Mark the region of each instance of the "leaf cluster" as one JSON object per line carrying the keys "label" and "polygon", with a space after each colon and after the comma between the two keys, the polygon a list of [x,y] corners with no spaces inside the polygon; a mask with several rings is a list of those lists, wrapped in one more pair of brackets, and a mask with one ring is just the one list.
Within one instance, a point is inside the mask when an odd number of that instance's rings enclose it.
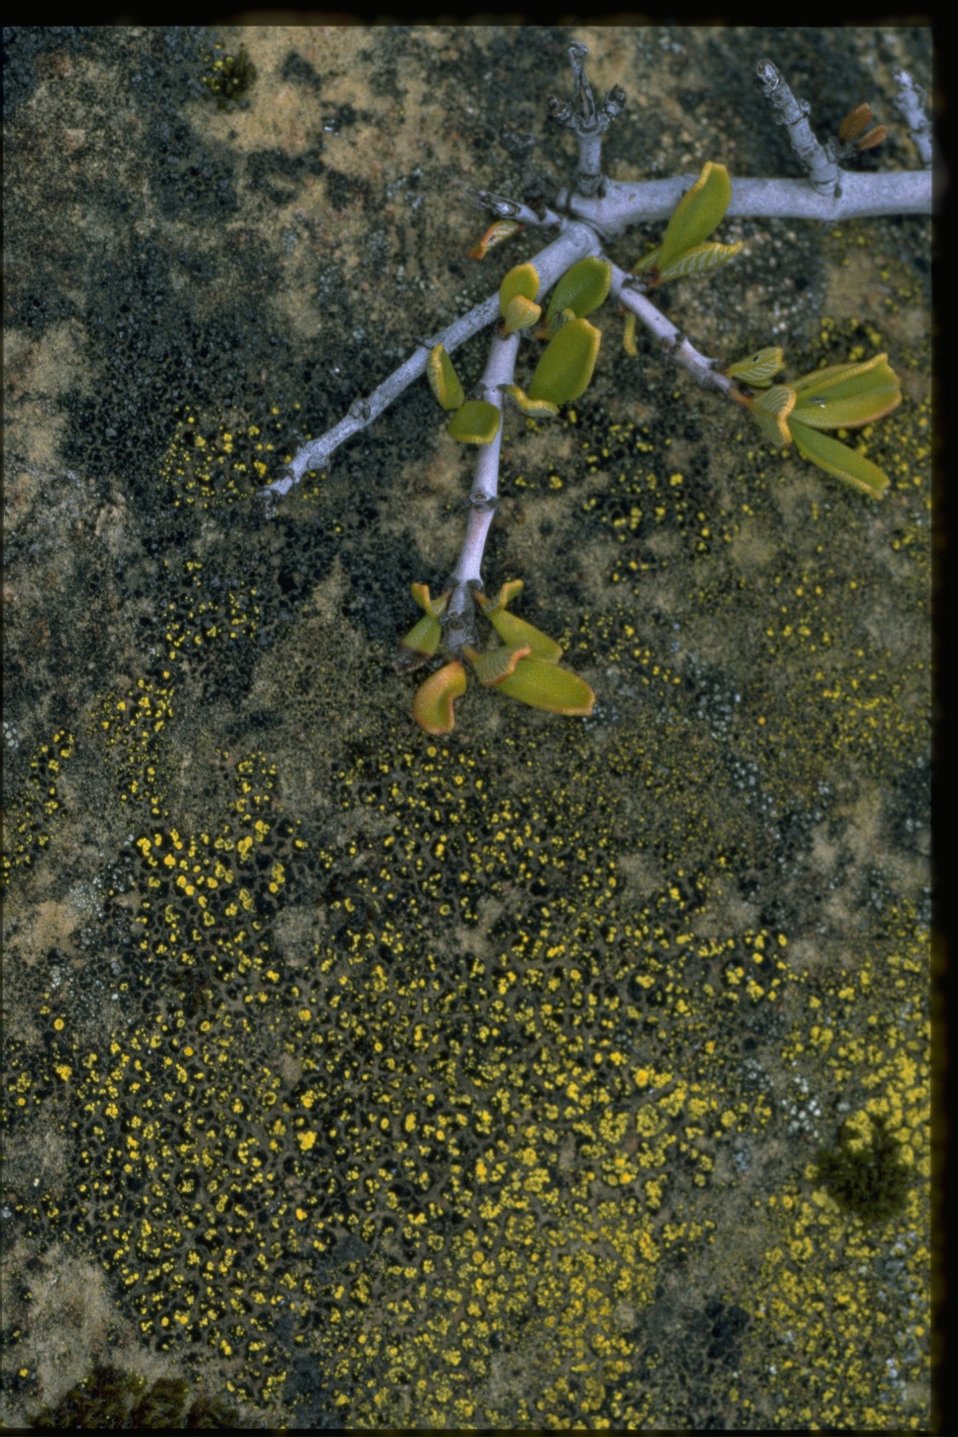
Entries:
{"label": "leaf cluster", "polygon": [[[495,602],[480,592],[474,596],[499,641],[481,652],[470,646],[433,673],[420,686],[413,700],[413,716],[421,728],[433,735],[447,734],[455,725],[455,703],[464,693],[468,684],[464,657],[480,684],[534,708],[570,716],[586,716],[592,712],[595,695],[584,679],[560,665],[562,647],[544,632],[508,610],[508,605],[524,586],[520,579],[504,583]],[[452,593],[448,592],[433,601],[425,584],[412,584],[413,597],[424,610],[424,616],[403,639],[400,647],[402,667],[414,667],[436,654],[441,639],[442,621]]]}
{"label": "leaf cluster", "polygon": [[[560,406],[582,396],[592,378],[601,340],[601,332],[584,317],[604,303],[611,285],[611,268],[607,261],[587,257],[570,268],[555,287],[539,336],[549,341],[537,364],[527,390],[513,383],[503,387],[522,412],[531,417],[546,418],[557,415]],[[461,443],[488,445],[496,438],[501,421],[501,408],[487,400],[466,398],[464,389],[445,347],[438,343],[430,353],[426,374],[439,405],[453,414],[448,426],[449,435]],[[541,318],[542,308],[538,301],[541,280],[533,264],[527,263],[513,267],[500,282],[499,299],[503,337],[533,328]]]}
{"label": "leaf cluster", "polygon": [[726,375],[764,391],[754,396],[745,396],[744,402],[766,440],[776,446],[794,444],[803,457],[872,498],[882,498],[888,487],[888,477],[863,454],[821,431],[860,428],[889,414],[901,401],[901,386],[884,353],[863,362],[830,364],[787,383],[770,384],[771,376],[782,367],[782,351],[778,348],[765,350],[726,369]]}
{"label": "leaf cluster", "polygon": [[[888,477],[863,454],[825,432],[861,428],[891,412],[901,400],[900,384],[884,353],[864,362],[831,364],[792,380],[775,382],[785,365],[781,347],[769,345],[726,367],[724,392],[746,408],[768,443],[794,447],[806,459],[876,500],[888,490]],[[556,283],[544,314],[540,277],[534,263],[517,264],[503,277],[498,294],[502,338],[528,334],[546,343],[526,388],[512,382],[498,385],[527,417],[546,420],[584,393],[592,379],[601,343],[601,331],[587,318],[605,301],[611,289],[612,267],[603,257],[589,257],[574,263]],[[446,734],[454,727],[456,702],[466,690],[467,664],[481,684],[534,707],[569,715],[590,714],[595,697],[586,682],[560,666],[561,650],[554,640],[508,611],[508,602],[521,587],[519,580],[504,585],[495,604],[479,592],[472,595],[499,640],[482,652],[466,644],[421,684],[413,704],[414,719],[429,734]],[[707,161],[697,179],[675,206],[662,238],[633,268],[633,286],[647,292],[673,280],[706,275],[735,258],[743,243],[723,244],[710,239],[732,201],[732,184],[725,165]],[[468,398],[445,347],[438,343],[429,356],[427,373],[435,398],[451,416],[447,431],[458,443],[491,445],[501,431],[502,405],[487,398]],[[433,601],[425,584],[413,584],[411,593],[425,613],[400,645],[400,665],[414,668],[434,657],[441,647],[452,589]],[[866,149],[884,137],[867,129],[871,113],[865,105],[847,116],[839,136],[841,144]],[[472,253],[477,259],[524,228],[516,221],[503,219],[492,225]],[[634,356],[637,303],[627,313],[624,346]]]}

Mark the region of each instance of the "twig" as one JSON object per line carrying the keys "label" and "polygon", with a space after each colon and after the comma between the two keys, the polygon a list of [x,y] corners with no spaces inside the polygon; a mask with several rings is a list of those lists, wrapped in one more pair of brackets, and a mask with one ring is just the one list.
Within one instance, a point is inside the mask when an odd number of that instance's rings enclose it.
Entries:
{"label": "twig", "polygon": [[756,74],[779,121],[787,127],[791,144],[798,158],[808,172],[810,182],[820,193],[837,196],[840,192],[840,172],[839,167],[816,138],[807,120],[810,107],[807,101],[797,101],[790,88],[775,65],[766,58],[757,65]]}
{"label": "twig", "polygon": [[716,368],[717,361],[701,354],[667,317],[636,287],[634,278],[613,263],[611,291],[667,349],[671,358],[688,370],[699,383],[718,390],[727,397],[736,399],[737,387]]}
{"label": "twig", "polygon": [[[367,397],[354,403],[345,417],[319,438],[309,441],[299,449],[281,476],[260,492],[268,508],[300,481],[306,472],[321,469],[342,443],[367,427],[417,379],[425,373],[429,355],[435,343],[442,343],[449,354],[499,317],[498,295],[492,295],[443,330],[433,339],[419,346],[410,357]],[[539,273],[541,290],[545,293],[576,260],[599,252],[600,245],[595,233],[584,225],[566,222],[560,235],[531,260]]]}
{"label": "twig", "polygon": [[513,220],[530,227],[542,227],[561,224],[561,217],[552,210],[545,207],[541,212],[524,203],[515,201],[491,191],[471,188],[467,192],[473,203],[478,207],[491,213],[498,219]]}
{"label": "twig", "polygon": [[611,122],[624,106],[627,97],[620,86],[613,87],[602,106],[597,109],[591,87],[585,75],[583,61],[588,52],[588,47],[578,41],[569,46],[569,57],[576,88],[576,101],[574,106],[553,96],[549,101],[550,114],[557,122],[575,133],[579,148],[578,170],[576,180],[576,191],[583,196],[592,197],[602,193],[604,185],[601,167],[602,137]]}
{"label": "twig", "polygon": [[473,588],[481,588],[481,566],[486,542],[498,504],[498,478],[503,426],[502,421],[502,387],[513,381],[520,333],[503,336],[497,330],[493,336],[487,364],[479,385],[482,397],[500,411],[498,430],[492,442],[479,448],[475,474],[468,500],[469,511],[464,539],[456,565],[450,577],[453,589],[444,619],[446,645],[454,655],[466,645],[475,645]]}

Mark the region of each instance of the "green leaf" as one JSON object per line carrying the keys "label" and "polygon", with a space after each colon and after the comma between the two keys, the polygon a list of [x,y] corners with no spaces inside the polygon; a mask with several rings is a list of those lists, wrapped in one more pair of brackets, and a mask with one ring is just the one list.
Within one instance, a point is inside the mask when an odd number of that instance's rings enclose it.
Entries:
{"label": "green leaf", "polygon": [[519,661],[529,655],[530,649],[528,645],[521,645],[517,647],[503,646],[480,652],[471,647],[466,647],[463,651],[473,668],[480,683],[486,686],[499,686],[512,675]]}
{"label": "green leaf", "polygon": [[710,242],[701,244],[683,252],[674,262],[659,268],[655,281],[656,285],[678,278],[695,276],[710,272],[726,264],[745,247],[742,241],[729,245]]}
{"label": "green leaf", "polygon": [[722,219],[731,200],[732,188],[727,169],[723,164],[706,162],[698,179],[679,201],[668,223],[656,263],[658,269],[662,273],[681,256],[707,239]]}
{"label": "green leaf", "polygon": [[536,627],[507,611],[506,606],[510,600],[522,587],[522,581],[518,580],[502,586],[498,600],[494,603],[482,594],[477,594],[476,598],[484,614],[506,646],[513,648],[527,647],[532,657],[555,663],[562,657],[562,649],[558,643]]}
{"label": "green leaf", "polygon": [[490,622],[504,644],[513,647],[527,646],[532,657],[555,664],[562,656],[561,646],[549,636],[531,624],[515,615],[500,610],[489,614]]}
{"label": "green leaf", "polygon": [[586,389],[591,379],[599,349],[601,338],[600,331],[583,318],[577,318],[564,325],[550,341],[540,359],[527,392],[532,400],[546,400],[555,404],[562,404],[578,398]]}
{"label": "green leaf", "polygon": [[869,361],[828,366],[792,382],[797,398],[794,419],[813,429],[829,429],[861,426],[872,422],[891,412],[901,401],[901,392],[899,380],[887,362],[887,354],[879,354]]}
{"label": "green leaf", "polygon": [[410,586],[411,595],[415,601],[425,613],[438,619],[445,612],[452,590],[445,590],[435,601],[431,598],[429,585],[419,582],[413,582]]}
{"label": "green leaf", "polygon": [[749,410],[767,442],[778,447],[789,444],[793,441],[787,422],[796,402],[795,390],[788,385],[775,385],[749,401]]}
{"label": "green leaf", "polygon": [[427,364],[427,373],[430,385],[435,396],[442,407],[447,410],[456,410],[464,403],[465,395],[461,384],[448,354],[442,344],[437,344],[431,351]]}
{"label": "green leaf", "polygon": [[595,696],[590,686],[576,674],[555,663],[529,656],[519,659],[512,674],[497,684],[498,691],[529,706],[569,716],[586,716],[592,713]]}
{"label": "green leaf", "polygon": [[535,324],[541,315],[541,306],[522,295],[515,295],[503,309],[504,333],[508,335],[522,329],[528,328]]}
{"label": "green leaf", "polygon": [[500,312],[504,321],[506,335],[520,329],[529,327],[537,321],[541,313],[541,307],[534,302],[538,293],[540,283],[537,271],[531,263],[516,266],[505,275],[499,289]]}
{"label": "green leaf", "polygon": [[[505,582],[500,586],[500,591],[494,603],[495,607],[504,609],[524,588],[524,582],[521,578]],[[484,594],[480,599],[487,604],[491,601]]]}
{"label": "green leaf", "polygon": [[448,604],[451,591],[446,591],[435,600],[431,598],[429,586],[423,583],[412,583],[411,588],[412,597],[425,613],[400,642],[396,665],[403,669],[415,669],[436,653],[441,639],[441,618]]}
{"label": "green leaf", "polygon": [[507,272],[499,287],[500,310],[504,318],[506,305],[519,294],[529,300],[535,300],[538,295],[540,282],[538,273],[532,263],[526,263],[514,267]]}
{"label": "green leaf", "polygon": [[455,413],[448,426],[448,433],[459,442],[483,445],[491,443],[498,431],[501,416],[498,407],[487,401],[471,400],[465,402]]}
{"label": "green leaf", "polygon": [[879,371],[883,376],[890,375],[893,380],[897,380],[887,363],[887,353],[882,353],[864,361],[845,361],[820,367],[793,381],[793,386],[798,394],[811,395],[840,383],[858,378],[873,371]]}
{"label": "green leaf", "polygon": [[523,413],[533,418],[548,418],[553,417],[559,413],[559,406],[546,400],[531,400],[522,388],[515,384],[503,385],[504,392],[508,394]]}
{"label": "green leaf", "polygon": [[413,700],[412,713],[416,723],[428,733],[438,735],[452,731],[455,722],[454,703],[465,691],[467,684],[465,669],[458,660],[452,660],[429,676],[419,688]]}
{"label": "green leaf", "polygon": [[890,484],[887,476],[873,463],[861,454],[831,437],[792,419],[790,424],[796,447],[802,456],[830,474],[843,480],[856,489],[875,499],[881,499]]}
{"label": "green leaf", "polygon": [[761,349],[750,356],[734,363],[724,371],[727,377],[739,380],[752,387],[761,388],[769,386],[773,377],[783,368],[784,358],[782,349],[778,345]]}
{"label": "green leaf", "polygon": [[439,645],[442,633],[440,620],[425,613],[400,642],[398,661],[399,668],[412,669],[417,667],[435,654]]}
{"label": "green leaf", "polygon": [[656,266],[661,252],[661,246],[657,246],[649,252],[633,266],[632,273],[640,273]]}
{"label": "green leaf", "polygon": [[552,293],[546,313],[546,323],[550,326],[563,309],[570,309],[576,317],[581,318],[598,308],[607,298],[611,283],[611,267],[607,261],[596,257],[586,257],[572,266],[561,278]]}

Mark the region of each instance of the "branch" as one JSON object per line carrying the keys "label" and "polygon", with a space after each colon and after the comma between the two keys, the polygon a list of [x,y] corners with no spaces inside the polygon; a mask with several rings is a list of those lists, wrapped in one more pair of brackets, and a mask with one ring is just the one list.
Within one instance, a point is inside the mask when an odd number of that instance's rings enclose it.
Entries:
{"label": "branch", "polygon": [[[499,294],[494,294],[444,329],[434,338],[419,346],[410,357],[368,396],[355,402],[344,417],[323,435],[302,445],[280,477],[260,492],[268,508],[301,481],[305,473],[322,468],[342,443],[368,426],[425,371],[430,352],[436,343],[442,343],[448,353],[452,352],[499,317]],[[600,245],[595,233],[587,226],[566,222],[560,235],[531,260],[539,273],[542,293],[552,286],[571,265],[581,258],[599,253]]]}
{"label": "branch", "polygon": [[931,126],[925,109],[926,97],[925,93],[914,81],[909,73],[902,69],[895,72],[895,77],[899,87],[896,96],[896,105],[906,124],[924,166],[931,167],[933,154]]}
{"label": "branch", "polygon": [[540,212],[525,203],[516,201],[492,191],[469,187],[467,194],[475,206],[492,214],[499,220],[512,220],[529,227],[544,227],[562,224],[561,217],[550,209],[545,208]]}
{"label": "branch", "polygon": [[791,145],[801,163],[808,172],[811,185],[823,195],[837,196],[840,192],[840,171],[838,165],[816,138],[807,119],[810,107],[807,101],[798,101],[776,66],[770,60],[762,59],[755,71],[779,122],[787,127]]}
{"label": "branch", "polygon": [[[732,199],[725,218],[795,218],[835,223],[853,218],[902,214],[931,214],[933,209],[931,174],[926,170],[861,173],[839,169],[841,193],[837,198],[814,190],[807,180],[752,178],[733,179]],[[698,177],[686,175],[669,179],[627,183],[606,180],[603,196],[589,200],[565,190],[555,204],[572,216],[592,226],[601,236],[613,238],[635,224],[668,219],[682,196]]]}
{"label": "branch", "polygon": [[456,656],[465,645],[477,646],[473,621],[475,609],[472,590],[482,586],[481,565],[487,539],[498,504],[498,476],[503,429],[502,412],[502,386],[512,383],[520,336],[519,332],[504,337],[497,330],[493,335],[487,364],[480,383],[482,398],[494,405],[501,413],[498,428],[492,443],[479,447],[475,475],[468,499],[469,512],[463,544],[455,567],[450,577],[453,590],[444,618],[446,646]]}
{"label": "branch", "polygon": [[697,381],[704,386],[716,389],[728,398],[736,399],[737,387],[716,368],[717,361],[701,354],[678,329],[635,285],[635,278],[613,264],[611,290],[625,307],[635,314],[639,320],[669,352],[671,358],[688,370]]}
{"label": "branch", "polygon": [[574,42],[569,48],[569,57],[576,88],[576,102],[574,106],[553,96],[549,101],[549,113],[560,124],[574,132],[578,140],[579,156],[576,191],[583,196],[592,197],[601,194],[604,184],[601,168],[602,137],[611,122],[624,106],[626,97],[624,90],[618,86],[613,87],[602,106],[597,109],[592,90],[584,74],[583,60],[589,49],[581,42]]}

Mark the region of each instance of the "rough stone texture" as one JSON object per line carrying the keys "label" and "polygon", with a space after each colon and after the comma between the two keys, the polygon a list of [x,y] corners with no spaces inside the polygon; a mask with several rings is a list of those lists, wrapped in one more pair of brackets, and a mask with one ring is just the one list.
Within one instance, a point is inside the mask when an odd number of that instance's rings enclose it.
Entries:
{"label": "rough stone texture", "polygon": [[[514,165],[495,145],[502,119],[542,134],[535,164],[565,177],[573,147],[541,123],[548,93],[568,94],[567,43],[586,40],[595,86],[630,94],[606,146],[616,179],[690,171],[721,158],[734,176],[796,173],[750,75],[761,54],[775,59],[825,135],[862,98],[893,131],[864,167],[918,162],[891,106],[896,64],[929,85],[927,29],[49,29],[7,32],[5,903],[4,1421],[20,1423],[106,1360],[149,1380],[180,1375],[259,1420],[301,1426],[927,1427],[928,1226],[929,224],[918,217],[845,225],[839,233],[783,221],[724,225],[749,253],[709,280],[676,285],[662,302],[701,349],[730,361],[762,344],[783,343],[790,373],[886,349],[903,385],[902,407],[863,437],[892,486],[878,506],[760,441],[743,415],[694,385],[645,343],[628,359],[611,305],[595,384],[553,425],[511,419],[487,580],[525,579],[520,613],[556,636],[599,697],[591,720],[549,717],[471,685],[450,738],[431,742],[408,719],[414,681],[391,670],[394,643],[416,618],[409,582],[441,583],[458,549],[469,469],[422,382],[264,522],[254,494],[305,435],[319,433],[447,318],[484,296],[537,242],[527,234],[477,264],[465,257],[487,222],[466,203],[466,183],[509,191]],[[652,229],[616,244],[614,258],[631,264],[656,237]],[[480,338],[456,362],[471,383],[484,362]],[[256,74],[231,98],[243,45]]]}

